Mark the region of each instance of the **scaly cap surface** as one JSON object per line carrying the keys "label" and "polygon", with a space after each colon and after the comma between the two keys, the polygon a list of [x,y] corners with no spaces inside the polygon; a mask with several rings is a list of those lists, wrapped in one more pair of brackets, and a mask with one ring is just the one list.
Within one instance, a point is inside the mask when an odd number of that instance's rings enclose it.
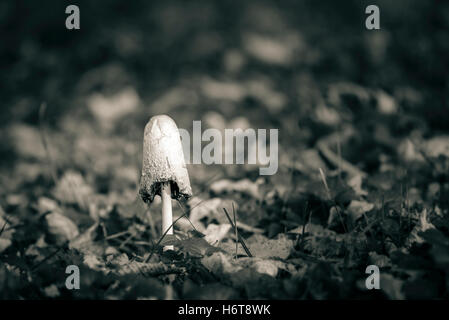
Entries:
{"label": "scaly cap surface", "polygon": [[182,145],[179,132],[175,122],[168,115],[159,115],[151,118],[145,127],[144,133],[143,152],[143,161],[139,192],[144,202],[151,203],[154,199],[155,195],[161,195],[161,183],[170,182],[172,191],[171,198],[178,199],[182,197],[187,198],[192,196],[192,192],[188,172],[185,163]]}

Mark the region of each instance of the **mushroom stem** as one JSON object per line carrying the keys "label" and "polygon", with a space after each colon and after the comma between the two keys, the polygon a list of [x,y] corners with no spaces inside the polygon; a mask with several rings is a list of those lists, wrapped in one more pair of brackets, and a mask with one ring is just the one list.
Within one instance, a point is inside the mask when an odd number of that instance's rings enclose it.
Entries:
{"label": "mushroom stem", "polygon": [[[173,234],[172,219],[172,212],[171,193],[171,189],[170,182],[164,182],[161,186],[162,209],[162,231],[163,235],[170,227],[170,229],[167,233],[167,235],[171,235]],[[164,251],[167,250],[174,250],[174,246],[164,246]]]}

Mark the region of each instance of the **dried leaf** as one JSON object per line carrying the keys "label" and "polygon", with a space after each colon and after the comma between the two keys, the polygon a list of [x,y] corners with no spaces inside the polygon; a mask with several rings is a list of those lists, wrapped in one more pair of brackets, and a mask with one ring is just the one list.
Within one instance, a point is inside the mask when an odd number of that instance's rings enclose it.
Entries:
{"label": "dried leaf", "polygon": [[381,289],[388,297],[389,298],[393,300],[403,300],[406,298],[405,297],[402,291],[403,281],[398,279],[389,274],[383,273],[380,276],[380,287]]}
{"label": "dried leaf", "polygon": [[1,253],[9,247],[12,243],[12,241],[10,239],[0,238],[0,253]]}
{"label": "dried leaf", "polygon": [[281,234],[277,239],[269,239],[262,235],[257,234],[247,239],[246,243],[250,249],[252,254],[256,257],[262,258],[277,257],[282,259],[286,259],[289,256],[294,244],[293,240],[289,240],[286,236]]}
{"label": "dried leaf", "polygon": [[59,290],[55,284],[53,284],[43,289],[46,296],[50,298],[55,298],[59,296],[60,294]]}
{"label": "dried leaf", "polygon": [[380,254],[375,253],[377,252],[370,252],[369,255],[369,259],[370,263],[379,267],[379,268],[390,267],[391,267],[391,260],[387,256]]}
{"label": "dried leaf", "polygon": [[48,228],[49,233],[53,235],[55,239],[58,244],[62,244],[73,239],[79,235],[79,232],[77,226],[70,219],[63,215],[57,212],[54,212],[46,215],[46,220]]}
{"label": "dried leaf", "polygon": [[423,150],[427,156],[428,157],[432,158],[436,158],[440,156],[440,155],[449,158],[449,136],[436,136],[426,141],[423,146]]}
{"label": "dried leaf", "polygon": [[255,198],[258,199],[260,198],[259,187],[260,181],[253,182],[248,179],[243,179],[238,181],[234,181],[225,179],[214,182],[210,187],[211,191],[215,193],[215,194],[230,193],[234,192],[243,193]]}
{"label": "dried leaf", "polygon": [[206,241],[211,244],[215,244],[220,241],[224,238],[231,228],[231,224],[222,224],[218,225],[214,224],[209,224],[204,232]]}
{"label": "dried leaf", "polygon": [[12,237],[15,229],[11,229],[7,230],[10,225],[3,217],[4,213],[0,206],[0,253],[1,253],[9,247],[12,243]]}
{"label": "dried leaf", "polygon": [[354,191],[356,195],[360,196],[364,196],[368,194],[368,192],[367,191],[362,189],[363,177],[360,175],[354,175],[353,177],[349,179],[347,183]]}
{"label": "dried leaf", "polygon": [[[78,250],[79,251],[84,251],[86,250],[90,251],[94,251],[98,248],[96,244],[94,244],[94,240],[97,235],[97,231],[99,224],[100,223],[96,223],[93,225],[81,234],[74,238],[70,240],[69,248]],[[102,254],[104,250],[100,250]]]}
{"label": "dried leaf", "polygon": [[94,254],[87,253],[89,254],[85,254],[83,258],[83,263],[93,270],[100,271],[105,270],[104,268],[104,264],[101,260],[100,262],[99,258]]}
{"label": "dried leaf", "polygon": [[397,113],[398,107],[395,99],[383,90],[380,90],[376,92],[377,104],[378,109],[380,113],[384,114],[389,115]]}
{"label": "dried leaf", "polygon": [[221,252],[216,252],[211,255],[207,257],[201,258],[201,263],[211,272],[216,275],[232,274],[236,272],[242,268],[235,265],[231,262],[231,257]]}
{"label": "dried leaf", "polygon": [[[199,231],[204,232],[205,230],[201,228],[202,224],[198,221],[206,217],[207,217],[211,220],[213,219],[217,220],[221,224],[227,224],[228,222],[227,218],[223,213],[223,208],[228,208],[231,212],[233,203],[233,201],[219,198],[214,198],[203,201],[199,197],[195,197],[188,201],[191,208],[189,219],[193,223],[195,227],[199,228]],[[234,202],[234,206],[237,211],[238,205]]]}
{"label": "dried leaf", "polygon": [[196,257],[200,257],[205,256],[217,251],[221,250],[211,245],[203,238],[198,238],[194,237],[196,238],[189,238],[182,240],[181,239],[178,243],[179,249],[187,253],[192,256]]}
{"label": "dried leaf", "polygon": [[261,261],[256,261],[253,266],[254,269],[259,273],[268,275],[274,277],[276,277],[278,273],[278,268],[275,263],[269,260],[259,260]]}
{"label": "dried leaf", "polygon": [[419,220],[410,233],[409,236],[406,241],[406,246],[410,246],[415,243],[423,243],[424,239],[420,236],[420,233],[425,232],[425,231],[435,229],[435,227],[432,223],[428,221],[427,211],[428,210],[424,208],[422,212],[419,215]]}
{"label": "dried leaf", "polygon": [[38,200],[38,202],[37,207],[40,214],[43,214],[49,212],[57,211],[59,208],[59,207],[56,201],[52,199],[45,197],[40,197]]}
{"label": "dried leaf", "polygon": [[59,181],[57,185],[53,191],[54,197],[63,203],[68,204],[77,204],[79,207],[87,212],[89,208],[89,204],[88,199],[93,192],[92,188],[87,184],[85,182],[83,177],[77,172],[72,171],[68,170]]}
{"label": "dried leaf", "polygon": [[140,103],[140,99],[135,89],[131,87],[127,87],[111,96],[105,96],[102,94],[96,93],[87,98],[87,104],[89,109],[97,119],[103,127],[109,129],[113,128],[116,121],[133,112],[135,112]]}
{"label": "dried leaf", "polygon": [[194,224],[200,220],[213,214],[213,213],[221,208],[222,200],[219,198],[214,198],[203,201],[199,197],[194,197],[189,200],[189,206],[192,207],[189,217],[192,223]]}
{"label": "dried leaf", "polygon": [[295,57],[294,52],[304,45],[304,44],[298,34],[293,33],[289,34],[284,34],[284,36],[280,38],[269,37],[253,33],[249,33],[245,35],[244,43],[244,47],[247,52],[256,59],[268,64],[279,65],[284,65],[282,66],[290,65],[293,61]]}
{"label": "dried leaf", "polygon": [[349,214],[352,221],[356,221],[358,219],[365,213],[370,211],[374,208],[374,204],[364,201],[352,200],[349,205],[347,209]]}

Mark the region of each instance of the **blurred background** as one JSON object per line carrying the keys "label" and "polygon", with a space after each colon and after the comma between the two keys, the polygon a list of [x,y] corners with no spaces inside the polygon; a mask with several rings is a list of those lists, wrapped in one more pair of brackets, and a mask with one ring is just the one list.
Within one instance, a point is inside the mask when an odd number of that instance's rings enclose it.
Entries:
{"label": "blurred background", "polygon": [[[369,179],[375,189],[398,190],[397,181],[414,189],[421,202],[426,202],[431,182],[442,183],[441,192],[448,189],[446,171],[423,166],[421,156],[414,146],[422,144],[427,156],[449,155],[449,3],[445,1],[404,0],[400,1],[320,0],[286,1],[184,1],[178,0],[156,1],[17,1],[0,1],[0,204],[7,213],[22,219],[38,208],[32,207],[44,197],[54,198],[61,203],[75,203],[77,211],[92,211],[91,205],[101,206],[91,197],[102,197],[104,206],[132,203],[136,197],[141,165],[143,128],[150,117],[157,114],[169,114],[181,128],[192,129],[192,120],[202,120],[204,128],[279,128],[279,173],[260,182],[257,168],[249,166],[218,166],[188,165],[194,191],[199,196],[214,176],[236,180],[247,178],[252,182],[239,189],[250,194],[250,200],[240,200],[243,222],[266,229],[269,238],[304,221],[302,215],[293,225],[281,220],[292,221],[292,213],[302,210],[304,198],[293,196],[306,191],[326,199],[318,168],[329,174],[337,169]],[[365,7],[371,4],[379,5],[381,30],[365,30]],[[81,30],[66,30],[65,7],[74,3],[80,8]],[[285,202],[280,213],[271,208],[259,209],[257,202],[273,190]],[[336,133],[343,136],[323,149],[320,142]],[[253,183],[266,189],[264,195],[252,197]],[[351,166],[342,169],[335,160],[336,153]],[[90,224],[73,213],[73,218],[82,229]],[[449,207],[445,196],[438,199],[443,209]],[[379,191],[369,201],[380,203]],[[328,221],[328,209],[318,220]],[[333,226],[335,231],[342,232],[342,226]]]}
{"label": "blurred background", "polygon": [[[348,0],[338,4],[333,1],[247,1],[238,4],[230,1],[157,2],[139,1],[126,2],[109,0],[98,4],[87,1],[77,1],[81,14],[81,29],[69,31],[65,27],[67,1],[47,1],[43,4],[32,1],[3,1],[0,5],[1,38],[0,65],[1,97],[0,122],[3,141],[1,148],[2,167],[8,170],[37,146],[29,141],[27,146],[20,139],[32,134],[39,124],[39,113],[42,103],[46,104],[44,119],[68,153],[57,150],[55,162],[62,166],[62,161],[75,165],[83,150],[78,149],[79,139],[87,139],[85,147],[94,142],[86,138],[90,135],[95,140],[113,136],[131,143],[130,154],[135,160],[139,151],[144,123],[154,114],[167,113],[175,119],[179,127],[191,129],[193,120],[202,120],[213,126],[267,128],[280,128],[280,144],[297,148],[312,147],[319,138],[348,124],[372,131],[370,127],[378,115],[374,110],[378,108],[383,119],[395,124],[388,129],[396,139],[419,127],[423,135],[448,129],[448,109],[449,9],[446,1],[375,1],[381,11],[381,31],[365,30],[365,7],[372,2]],[[105,153],[95,152],[85,157],[103,157]],[[123,148],[118,147],[114,154],[124,152]],[[104,141],[103,148],[111,141]]]}

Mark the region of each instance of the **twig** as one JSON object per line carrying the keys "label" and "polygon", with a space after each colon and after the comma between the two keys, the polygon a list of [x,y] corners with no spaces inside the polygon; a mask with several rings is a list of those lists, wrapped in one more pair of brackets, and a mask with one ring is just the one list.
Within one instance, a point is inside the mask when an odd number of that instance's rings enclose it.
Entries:
{"label": "twig", "polygon": [[[320,167],[319,169],[322,181],[326,191],[328,198],[328,200],[332,203],[331,210],[334,206],[335,207],[341,223],[345,232],[346,233],[347,233],[347,229],[344,223],[343,218],[340,211],[338,206],[335,201],[331,196],[330,190],[327,183],[325,175],[322,169]],[[328,222],[328,226],[329,226],[333,219],[332,218],[332,214],[330,211]]]}
{"label": "twig", "polygon": [[340,168],[344,171],[348,172],[351,176],[358,175],[359,175],[366,178],[367,174],[341,157],[337,155],[329,148],[327,144],[324,140],[320,140],[317,144],[317,147],[321,153],[325,156],[328,161],[332,163],[335,167]]}
{"label": "twig", "polygon": [[330,200],[332,199],[329,187],[328,186],[326,178],[324,173],[322,169],[323,168],[319,168],[320,176],[322,180],[326,192],[328,197],[328,200]]}
{"label": "twig", "polygon": [[117,238],[126,234],[130,232],[128,230],[124,230],[126,231],[119,232],[115,234],[108,236],[103,239],[108,240],[110,240],[116,238]]}
{"label": "twig", "polygon": [[0,231],[0,236],[2,234],[5,229],[5,228],[8,223],[6,220],[2,227]]}
{"label": "twig", "polygon": [[305,234],[306,225],[308,224],[309,220],[311,217],[313,211],[310,211],[310,213],[309,217],[307,217],[306,210],[308,206],[308,202],[306,199],[304,207],[304,213],[306,214],[306,218],[304,223],[303,225],[301,237],[298,237],[297,242],[297,247],[302,244],[304,240]]}
{"label": "twig", "polygon": [[33,272],[38,268],[45,262],[51,259],[52,258],[64,248],[68,243],[68,241],[59,247],[52,253],[39,262],[34,266],[32,267],[30,271]]}
{"label": "twig", "polygon": [[184,215],[184,216],[193,228],[196,232],[197,231],[196,227],[194,225],[188,217],[185,212],[184,209],[181,204],[179,200],[177,198],[177,202],[180,208]]}
{"label": "twig", "polygon": [[[238,233],[236,219],[236,214],[234,204],[234,202],[232,202],[233,213],[234,221],[235,238],[238,239]],[[235,258],[237,258],[238,252],[238,243],[236,240],[235,254]]]}
{"label": "twig", "polygon": [[137,245],[146,246],[153,247],[154,245],[154,243],[147,242],[143,241],[134,241],[133,244]]}
{"label": "twig", "polygon": [[[238,240],[241,244],[246,253],[249,257],[253,257],[253,256],[248,248],[245,243],[243,239],[240,235],[241,234],[237,233],[238,239]],[[227,208],[223,208],[224,212],[228,219],[233,229],[235,226],[226,209]]]}
{"label": "twig", "polygon": [[260,234],[264,233],[264,230],[262,229],[250,226],[240,221],[237,221],[236,225],[238,229],[240,229],[249,232]]}
{"label": "twig", "polygon": [[105,240],[108,236],[107,230],[104,222],[101,222],[100,225],[102,229],[103,233],[103,234],[105,238]]}
{"label": "twig", "polygon": [[342,158],[341,147],[340,137],[338,135],[337,137],[337,153],[339,162],[338,163],[338,176],[340,180],[341,178],[341,162]]}
{"label": "twig", "polygon": [[119,249],[123,249],[128,242],[132,240],[135,236],[135,234],[131,234],[120,244]]}
{"label": "twig", "polygon": [[185,268],[174,265],[167,265],[162,262],[154,263],[144,263],[134,262],[121,266],[119,270],[118,268],[115,272],[120,275],[125,275],[139,272],[144,276],[148,277],[151,276],[151,277],[170,274],[181,274],[185,272]]}
{"label": "twig", "polygon": [[0,217],[3,216],[5,216],[5,222],[0,231],[0,235],[4,232],[7,224],[9,223],[7,217],[6,219],[6,214],[1,205],[0,206]]}

